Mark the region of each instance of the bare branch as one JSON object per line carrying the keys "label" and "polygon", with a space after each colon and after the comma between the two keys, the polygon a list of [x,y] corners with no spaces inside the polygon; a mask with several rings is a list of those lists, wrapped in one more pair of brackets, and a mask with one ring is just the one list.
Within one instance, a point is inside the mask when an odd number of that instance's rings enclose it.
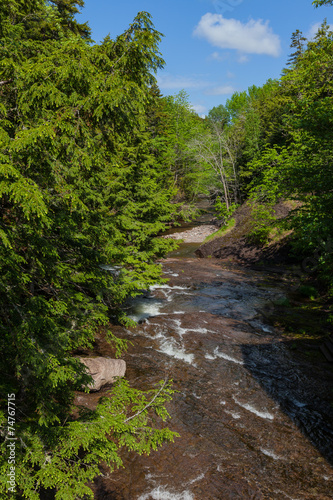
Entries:
{"label": "bare branch", "polygon": [[166,385],[167,381],[168,380],[164,380],[164,382],[160,389],[159,390],[155,395],[152,400],[148,403],[147,404],[143,409],[139,411],[135,414],[125,420],[124,423],[126,423],[134,418],[138,416],[142,413],[153,404],[153,403],[162,391]]}
{"label": "bare branch", "polygon": [[14,81],[12,80],[14,79],[9,79],[11,80],[0,81],[0,86],[8,84]]}

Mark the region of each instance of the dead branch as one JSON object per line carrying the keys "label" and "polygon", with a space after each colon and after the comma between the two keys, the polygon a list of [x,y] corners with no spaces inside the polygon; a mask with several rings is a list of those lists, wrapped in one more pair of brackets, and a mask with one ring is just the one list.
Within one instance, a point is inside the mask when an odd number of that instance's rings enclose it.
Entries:
{"label": "dead branch", "polygon": [[12,80],[14,79],[9,79],[11,80],[0,81],[0,86],[8,84],[14,81]]}

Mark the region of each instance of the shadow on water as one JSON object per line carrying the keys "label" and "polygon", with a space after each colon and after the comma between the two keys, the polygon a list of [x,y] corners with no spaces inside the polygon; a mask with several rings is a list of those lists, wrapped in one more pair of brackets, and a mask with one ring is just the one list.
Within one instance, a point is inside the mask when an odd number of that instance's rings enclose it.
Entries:
{"label": "shadow on water", "polygon": [[177,249],[171,252],[166,256],[169,258],[197,258],[195,254],[195,250],[196,251],[198,247],[198,243],[179,243],[179,245]]}
{"label": "shadow on water", "polygon": [[304,350],[303,341],[275,342],[270,344],[248,345],[241,346],[244,362],[244,367],[248,370],[270,397],[278,403],[281,409],[297,426],[304,435],[309,439],[312,444],[331,465],[333,465],[333,372],[329,369],[326,377],[324,371],[322,388],[318,389],[318,379],[314,380],[311,376],[310,368],[292,358],[288,352],[291,348]]}

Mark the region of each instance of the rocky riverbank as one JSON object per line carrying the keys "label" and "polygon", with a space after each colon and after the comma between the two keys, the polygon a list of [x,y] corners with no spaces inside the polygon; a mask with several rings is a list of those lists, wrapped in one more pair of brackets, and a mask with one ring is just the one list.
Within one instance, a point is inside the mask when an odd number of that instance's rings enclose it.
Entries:
{"label": "rocky riverbank", "polygon": [[215,225],[201,225],[188,230],[171,234],[165,235],[164,234],[163,238],[168,239],[181,240],[185,243],[200,243],[204,242],[205,238],[216,232],[219,228]]}
{"label": "rocky riverbank", "polygon": [[[217,237],[206,243],[204,243],[196,250],[196,256],[202,258],[213,257],[238,264],[252,265],[260,262],[264,262],[272,264],[284,264],[293,263],[294,259],[291,256],[289,241],[288,242],[289,233],[285,233],[281,236],[271,238],[267,244],[263,245],[251,243],[248,238],[253,226],[253,218],[251,209],[248,203],[245,203],[237,209],[233,216],[235,220],[235,226],[224,235]],[[276,220],[286,218],[291,209],[288,203],[284,202],[280,202],[274,206]]]}
{"label": "rocky riverbank", "polygon": [[[265,245],[255,244],[250,242],[248,236],[253,225],[253,219],[250,206],[246,202],[237,209],[233,216],[235,223],[234,227],[227,231],[226,234],[222,234],[218,231],[223,226],[223,222],[212,216],[210,220],[205,223],[188,229],[176,228],[163,235],[163,238],[181,241],[186,244],[202,243],[195,251],[195,255],[200,258],[214,257],[226,261],[238,264],[252,265],[262,261],[271,264],[287,264],[294,263],[295,259],[291,257],[291,250],[288,239],[289,233],[284,233],[281,237],[273,238]],[[289,213],[291,209],[290,205],[286,202],[281,202],[276,204],[274,208],[275,214],[277,220],[285,218]],[[213,236],[208,242],[204,242],[208,236]]]}

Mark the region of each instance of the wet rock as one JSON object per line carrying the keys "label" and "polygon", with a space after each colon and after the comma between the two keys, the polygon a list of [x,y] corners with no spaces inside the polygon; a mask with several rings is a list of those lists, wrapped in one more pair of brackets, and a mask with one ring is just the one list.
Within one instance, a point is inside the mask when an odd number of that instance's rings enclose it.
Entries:
{"label": "wet rock", "polygon": [[80,358],[80,360],[88,369],[88,373],[92,376],[93,380],[92,384],[88,385],[88,388],[93,391],[98,391],[102,386],[107,384],[114,383],[118,377],[124,377],[126,370],[126,364],[124,360],[118,359],[113,359],[101,357],[96,357],[94,358]]}

